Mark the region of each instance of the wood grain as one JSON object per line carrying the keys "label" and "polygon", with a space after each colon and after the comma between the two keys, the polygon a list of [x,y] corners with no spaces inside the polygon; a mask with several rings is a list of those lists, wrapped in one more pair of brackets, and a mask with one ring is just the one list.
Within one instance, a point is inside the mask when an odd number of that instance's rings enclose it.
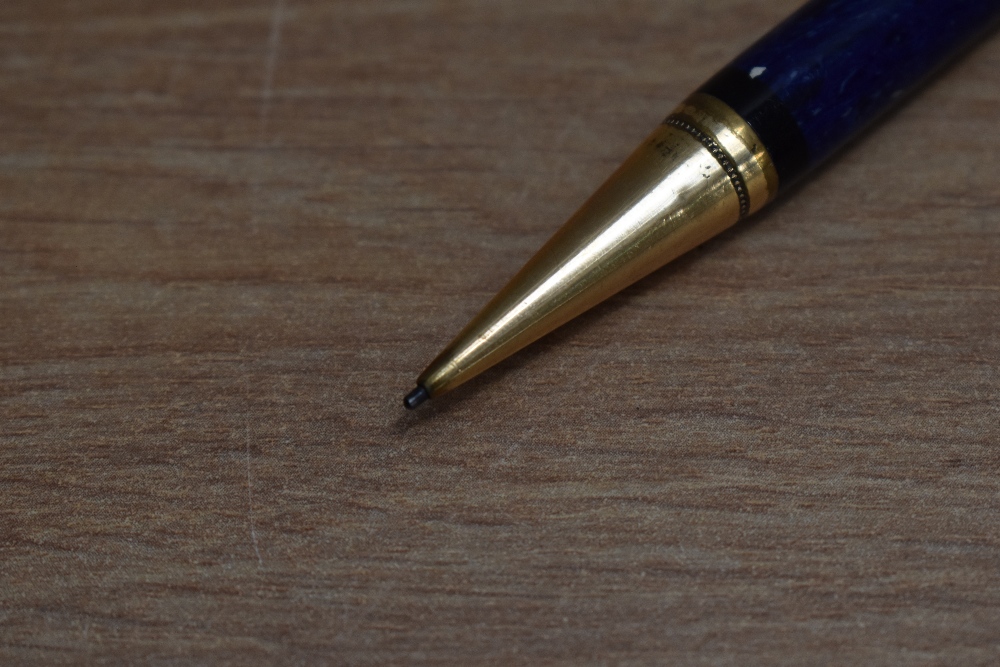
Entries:
{"label": "wood grain", "polygon": [[1000,656],[1000,341],[1000,182],[997,178],[1000,40],[989,40],[783,203],[653,276],[458,392],[410,415],[398,403],[418,372],[680,98],[799,3],[781,1],[597,0],[392,0],[10,1],[0,6],[0,649],[3,663],[656,664],[723,665],[996,664]]}

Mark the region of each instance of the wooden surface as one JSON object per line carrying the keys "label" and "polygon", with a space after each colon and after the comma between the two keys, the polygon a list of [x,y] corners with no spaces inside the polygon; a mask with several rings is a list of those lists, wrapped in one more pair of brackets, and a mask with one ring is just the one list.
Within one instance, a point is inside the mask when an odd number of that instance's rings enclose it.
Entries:
{"label": "wooden surface", "polygon": [[0,7],[0,651],[3,663],[596,664],[784,665],[835,664],[974,665],[1000,661],[1000,224],[999,39],[989,40],[785,202],[646,280],[456,393],[410,415],[398,403],[418,372],[683,95],[797,5],[797,0],[552,0],[292,0],[264,1],[11,0]]}

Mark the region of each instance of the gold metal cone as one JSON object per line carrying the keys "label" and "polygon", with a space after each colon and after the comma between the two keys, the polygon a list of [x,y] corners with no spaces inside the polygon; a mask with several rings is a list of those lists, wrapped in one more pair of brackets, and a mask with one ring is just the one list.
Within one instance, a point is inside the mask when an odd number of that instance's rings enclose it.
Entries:
{"label": "gold metal cone", "polygon": [[701,244],[763,206],[777,192],[777,176],[771,160],[751,128],[725,104],[715,98],[697,93],[682,104],[629,158],[430,365],[417,381],[433,397],[447,392],[680,255]]}

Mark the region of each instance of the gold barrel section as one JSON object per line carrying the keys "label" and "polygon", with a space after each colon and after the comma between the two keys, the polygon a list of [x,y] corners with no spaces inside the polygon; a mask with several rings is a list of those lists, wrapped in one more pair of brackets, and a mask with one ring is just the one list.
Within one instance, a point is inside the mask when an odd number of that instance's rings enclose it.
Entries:
{"label": "gold barrel section", "polygon": [[749,215],[759,210],[776,196],[778,191],[778,175],[773,162],[765,147],[749,124],[725,103],[707,94],[695,93],[686,100],[668,117],[668,121],[675,120],[688,124],[710,140],[716,143],[724,155],[735,166],[741,180],[746,185],[749,205],[745,214]]}
{"label": "gold barrel section", "polygon": [[452,389],[680,255],[710,239],[765,204],[777,192],[777,174],[753,130],[721,102],[706,95],[694,95],[652,133],[629,158],[471,322],[417,380],[432,398]]}

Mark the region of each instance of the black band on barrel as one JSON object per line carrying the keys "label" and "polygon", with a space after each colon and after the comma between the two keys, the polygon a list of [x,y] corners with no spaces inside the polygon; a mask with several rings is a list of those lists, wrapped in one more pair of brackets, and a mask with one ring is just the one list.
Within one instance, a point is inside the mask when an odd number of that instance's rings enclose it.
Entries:
{"label": "black band on barrel", "polygon": [[747,73],[732,67],[726,67],[701,87],[698,92],[710,95],[722,101],[739,114],[756,133],[769,153],[779,177],[780,188],[784,187],[806,172],[811,163],[808,145],[795,119],[784,105],[766,85],[750,77]]}

